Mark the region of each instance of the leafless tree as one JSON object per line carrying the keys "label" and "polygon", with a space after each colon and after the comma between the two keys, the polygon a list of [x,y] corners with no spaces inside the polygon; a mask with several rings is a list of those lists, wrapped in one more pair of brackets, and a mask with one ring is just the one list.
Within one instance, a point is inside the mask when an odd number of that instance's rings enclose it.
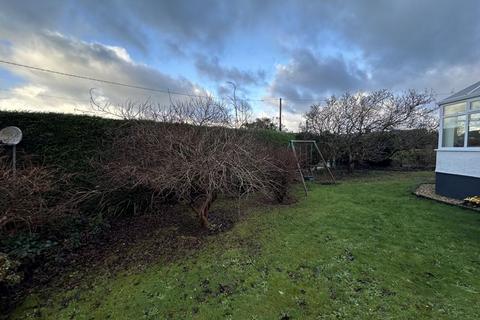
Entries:
{"label": "leafless tree", "polygon": [[252,117],[252,108],[250,104],[247,100],[242,99],[242,100],[237,101],[238,119],[238,125],[236,125],[240,128],[245,126],[249,122]]}
{"label": "leafless tree", "polygon": [[[287,174],[286,166],[279,162],[280,157],[276,157],[257,141],[251,133],[244,130],[232,129],[238,125],[239,121],[247,121],[250,104],[235,97],[228,105],[211,97],[196,97],[180,100],[171,99],[168,106],[156,105],[148,101],[141,103],[128,102],[121,106],[113,106],[108,103],[100,103],[92,97],[91,102],[93,109],[100,113],[125,119],[142,121],[131,121],[126,132],[119,132],[112,148],[112,156],[103,162],[103,169],[114,188],[132,189],[145,187],[153,191],[152,197],[156,199],[176,198],[190,206],[197,214],[203,226],[208,226],[208,213],[211,205],[219,195],[225,195],[239,197],[258,191],[276,197],[280,202],[286,195],[290,180],[281,178]],[[229,106],[234,108],[236,116],[233,125]]]}
{"label": "leafless tree", "polygon": [[251,116],[251,106],[246,99],[238,98],[237,95],[237,87],[236,83],[231,81],[226,82],[232,86],[232,95],[227,98],[233,110],[234,114],[234,128],[240,128],[250,120]]}
{"label": "leafless tree", "polygon": [[166,105],[153,102],[149,99],[139,102],[130,100],[120,105],[116,104],[112,104],[109,100],[105,100],[94,96],[91,90],[91,95],[90,102],[93,112],[107,116],[127,120],[150,120],[158,122],[183,123],[204,126],[228,126],[231,122],[231,115],[227,105],[211,96],[196,96],[174,99],[170,99],[170,103]]}
{"label": "leafless tree", "polygon": [[277,165],[275,159],[260,146],[250,134],[236,130],[219,127],[214,128],[185,125],[161,125],[153,122],[147,123],[143,122],[131,127],[128,132],[117,139],[113,147],[113,156],[103,167],[116,187],[134,188],[140,186],[146,186],[154,191],[154,197],[159,199],[175,197],[191,207],[197,215],[202,226],[207,227],[210,207],[219,195],[241,197],[256,191],[271,195],[280,185],[282,181],[272,178],[282,173],[284,169]]}
{"label": "leafless tree", "polygon": [[319,135],[330,134],[330,143],[335,151],[345,153],[348,158],[349,169],[353,170],[355,161],[361,158],[367,144],[363,143],[365,136],[372,133],[387,132],[397,129],[419,128],[434,127],[435,123],[434,118],[431,114],[432,110],[429,105],[432,101],[432,95],[426,92],[421,93],[411,90],[397,96],[388,90],[380,90],[367,93],[346,93],[339,97],[333,96],[326,101],[325,105],[313,105],[305,116],[308,123],[308,132]]}
{"label": "leafless tree", "polygon": [[237,88],[236,83],[232,81],[228,81],[226,82],[232,86],[232,96],[229,97],[229,101],[230,100],[234,110],[234,114],[235,118],[234,119],[235,127],[238,127],[238,115],[237,98],[236,94]]}

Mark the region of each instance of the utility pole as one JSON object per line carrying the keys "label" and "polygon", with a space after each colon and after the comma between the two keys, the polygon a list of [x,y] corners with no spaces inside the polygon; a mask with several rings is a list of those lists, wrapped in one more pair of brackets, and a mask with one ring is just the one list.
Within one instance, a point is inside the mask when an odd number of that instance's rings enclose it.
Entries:
{"label": "utility pole", "polygon": [[279,98],[279,131],[282,131],[282,98]]}

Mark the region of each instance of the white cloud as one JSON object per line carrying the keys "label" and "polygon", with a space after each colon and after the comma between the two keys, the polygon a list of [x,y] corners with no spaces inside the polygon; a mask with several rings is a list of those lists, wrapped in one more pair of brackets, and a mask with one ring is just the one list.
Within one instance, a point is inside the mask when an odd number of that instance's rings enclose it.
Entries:
{"label": "white cloud", "polygon": [[[166,89],[176,92],[200,93],[205,91],[199,86],[184,78],[174,78],[151,67],[133,61],[127,50],[121,47],[105,45],[97,42],[86,42],[71,37],[67,37],[57,32],[44,32],[28,37],[19,38],[9,46],[7,58],[12,61],[62,72],[135,85],[144,87]],[[168,94],[148,91],[118,86],[32,70],[24,68],[11,66],[1,66],[24,81],[20,84],[15,86],[8,91],[3,91],[4,98],[0,100],[0,108],[4,110],[24,110],[66,112],[78,112],[89,109],[90,89],[95,88],[94,92],[106,98],[113,103],[122,103],[127,100],[144,101],[148,99],[158,103],[169,103]]]}
{"label": "white cloud", "polygon": [[115,46],[109,46],[105,45],[106,48],[110,49],[115,52],[117,56],[127,62],[132,63],[134,63],[133,62],[129,54],[126,49],[121,47]]}
{"label": "white cloud", "polygon": [[88,100],[86,99],[82,101],[78,99],[65,97],[48,95],[48,88],[41,86],[37,86],[30,84],[16,87],[10,90],[5,97],[0,100],[0,110],[21,111],[46,112],[78,113],[88,107]]}

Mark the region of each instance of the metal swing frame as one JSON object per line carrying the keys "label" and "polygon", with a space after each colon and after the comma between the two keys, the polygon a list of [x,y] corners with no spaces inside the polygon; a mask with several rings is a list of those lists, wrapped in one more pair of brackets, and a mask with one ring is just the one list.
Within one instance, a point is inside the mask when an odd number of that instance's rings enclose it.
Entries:
{"label": "metal swing frame", "polygon": [[[335,178],[318,146],[315,140],[290,140],[288,147],[291,148],[295,158],[297,165],[298,171],[300,175],[303,186],[305,192],[305,196],[309,195],[308,194],[308,189],[306,184],[305,179],[295,147],[296,142],[297,143],[309,143],[314,146],[316,150],[320,157],[321,161],[328,172],[333,183],[333,184],[337,184]],[[311,153],[312,149],[310,149]]]}

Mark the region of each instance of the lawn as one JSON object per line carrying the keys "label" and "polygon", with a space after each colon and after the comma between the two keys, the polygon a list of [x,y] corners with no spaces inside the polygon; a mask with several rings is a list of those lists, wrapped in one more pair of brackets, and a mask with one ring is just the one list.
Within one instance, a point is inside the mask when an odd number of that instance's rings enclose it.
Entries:
{"label": "lawn", "polygon": [[417,198],[411,193],[418,183],[433,179],[432,173],[379,173],[343,181],[338,186],[310,185],[311,192],[306,200],[298,192],[300,201],[290,206],[265,206],[256,208],[229,231],[209,237],[205,245],[195,252],[169,262],[154,263],[141,271],[126,271],[108,276],[93,269],[84,282],[71,289],[48,289],[29,295],[13,314],[14,319],[303,319],[477,319],[480,311],[480,215],[475,212]]}

